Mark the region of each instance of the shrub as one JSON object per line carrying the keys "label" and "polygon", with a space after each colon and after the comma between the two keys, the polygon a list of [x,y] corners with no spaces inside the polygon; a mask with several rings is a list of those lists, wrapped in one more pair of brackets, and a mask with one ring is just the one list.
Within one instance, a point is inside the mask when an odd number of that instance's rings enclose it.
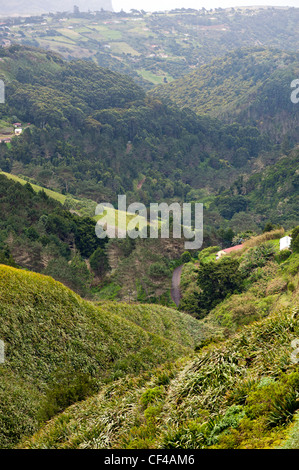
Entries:
{"label": "shrub", "polygon": [[290,257],[291,253],[292,252],[288,249],[284,249],[283,251],[282,249],[278,255],[277,254],[275,258],[279,264],[285,261]]}
{"label": "shrub", "polygon": [[284,279],[280,278],[276,278],[272,280],[271,280],[267,287],[266,291],[266,295],[272,295],[280,293],[286,290],[287,288],[287,283]]}
{"label": "shrub", "polygon": [[232,328],[237,326],[242,325],[248,324],[255,320],[259,319],[259,313],[257,307],[255,303],[255,298],[252,294],[248,293],[249,294],[237,295],[231,296],[228,300],[217,307],[213,313],[215,314],[215,318],[220,325],[228,328]]}
{"label": "shrub", "polygon": [[105,250],[103,249],[104,248],[98,247],[91,256],[90,259],[90,265],[92,269],[97,276],[102,276],[108,271],[109,267],[108,257]]}
{"label": "shrub", "polygon": [[218,246],[212,246],[204,249],[199,252],[198,257],[199,261],[201,261],[203,260],[210,255],[214,253],[216,253],[222,249]]}
{"label": "shrub", "polygon": [[294,413],[299,407],[299,402],[297,401],[299,384],[299,376],[298,372],[294,372],[288,375],[284,375],[278,380],[271,383],[267,383],[251,393],[246,401],[246,414],[249,418],[254,420],[264,415],[266,426],[277,426],[285,423],[291,419]]}
{"label": "shrub", "polygon": [[290,292],[294,292],[295,291],[295,287],[294,283],[290,282],[289,282],[287,286],[287,287]]}
{"label": "shrub", "polygon": [[263,234],[256,237],[250,239],[245,242],[244,245],[246,248],[255,247],[270,240],[274,240],[283,237],[286,231],[282,228],[271,231],[263,233]]}
{"label": "shrub", "polygon": [[6,246],[2,249],[2,251],[0,247],[0,264],[9,265],[7,266],[17,267],[17,265],[14,260],[12,256],[8,247]]}
{"label": "shrub", "polygon": [[229,393],[228,398],[228,403],[233,403],[237,405],[245,405],[248,396],[251,391],[255,387],[256,383],[254,380],[246,380],[241,382]]}
{"label": "shrub", "polygon": [[288,258],[282,266],[282,268],[284,272],[293,276],[295,276],[299,271],[299,253],[294,253],[293,255]]}
{"label": "shrub", "polygon": [[275,248],[272,244],[268,244],[264,243],[255,247],[251,249],[243,256],[242,261],[240,265],[240,270],[243,274],[247,276],[256,268],[265,266],[268,261],[274,258],[275,252]]}
{"label": "shrub", "polygon": [[270,222],[267,222],[264,228],[263,233],[275,231],[277,229],[279,229],[282,228],[277,225]]}
{"label": "shrub", "polygon": [[212,262],[200,265],[198,272],[198,284],[201,290],[201,291],[198,297],[198,313],[200,317],[204,316],[218,304],[228,296],[228,295],[241,290],[243,282],[243,277],[239,270],[239,261],[229,258],[224,258],[217,262]]}
{"label": "shrub", "polygon": [[147,408],[149,404],[154,402],[158,399],[162,397],[164,392],[164,387],[162,386],[156,386],[156,387],[148,389],[143,393],[140,399],[141,402],[144,408]]}
{"label": "shrub", "polygon": [[48,265],[42,273],[51,276],[55,279],[63,283],[70,288],[81,295],[86,295],[91,281],[91,275],[86,265],[86,264],[77,253],[69,264],[65,258],[59,257],[50,261]]}
{"label": "shrub", "polygon": [[181,256],[181,262],[184,264],[190,262],[192,259],[192,257],[189,251],[185,251]]}
{"label": "shrub", "polygon": [[245,415],[245,411],[243,407],[239,405],[233,405],[227,409],[225,415],[217,420],[216,421],[207,440],[207,445],[214,445],[218,442],[220,435],[225,433],[231,428],[236,428],[239,424],[242,419]]}
{"label": "shrub", "polygon": [[151,265],[149,269],[149,275],[154,278],[158,278],[160,277],[167,276],[169,273],[169,271],[165,264],[162,262],[156,262],[152,264]]}
{"label": "shrub", "polygon": [[71,405],[86,398],[88,396],[96,392],[97,388],[94,380],[86,374],[82,373],[60,371],[56,374],[52,384],[49,387],[42,407],[39,413],[39,418],[40,422],[48,420]]}

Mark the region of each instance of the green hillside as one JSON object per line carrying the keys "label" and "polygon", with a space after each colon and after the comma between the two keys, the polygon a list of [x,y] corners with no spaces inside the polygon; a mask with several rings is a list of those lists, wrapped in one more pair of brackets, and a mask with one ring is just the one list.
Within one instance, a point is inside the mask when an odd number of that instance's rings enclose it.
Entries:
{"label": "green hillside", "polygon": [[[104,250],[107,240],[101,240],[95,236],[95,220],[90,217],[81,216],[70,212],[69,198],[65,197],[64,206],[60,202],[60,194],[31,184],[23,180],[10,175],[8,179],[5,175],[0,174],[0,205],[2,217],[0,223],[0,262],[17,267],[17,266],[50,275],[82,295],[87,295],[91,281],[100,269],[100,266],[106,266],[108,270],[107,257]],[[84,260],[91,260],[91,269],[89,270]],[[76,207],[80,207],[80,202],[73,201]]]}
{"label": "green hillside", "polygon": [[[170,361],[187,354],[205,337],[207,329],[203,329],[194,318],[170,309],[157,306],[123,305],[103,304],[96,306],[84,300],[62,285],[49,277],[0,265],[0,338],[5,344],[5,363],[0,365],[1,385],[0,389],[1,403],[0,448],[9,447],[17,443],[24,434],[28,435],[35,431],[43,420],[47,419],[73,402],[79,400],[101,388],[105,382],[110,382],[117,378],[135,375],[154,366]],[[149,319],[150,314],[155,317],[156,325],[152,325]]]}
{"label": "green hillside", "polygon": [[[0,109],[0,449],[247,449],[298,448],[299,444],[299,174],[299,106],[291,101],[291,82],[299,77],[298,8],[252,8],[184,9],[150,13],[134,10],[127,12],[63,12],[41,17],[3,19],[0,25],[0,79],[5,83],[5,100]],[[178,203],[183,210],[190,202],[192,226],[197,226],[196,202],[204,204],[203,243],[200,249],[185,251],[184,238],[173,238],[174,213],[169,213],[169,237],[150,238],[146,219],[141,222],[146,238],[97,238],[95,209],[98,203],[110,203],[117,209],[120,195],[126,195],[126,205],[139,201],[150,216],[151,203]],[[113,211],[107,211],[107,226],[123,230]],[[280,238],[291,236],[290,248],[280,251]],[[178,308],[171,297],[180,288]],[[187,223],[183,212],[181,229]]]}
{"label": "green hillside", "polygon": [[272,133],[277,141],[281,141],[283,135],[288,133],[293,139],[297,139],[298,133],[298,109],[291,101],[291,83],[299,72],[299,57],[297,53],[290,53],[260,47],[253,49],[243,49],[234,51],[221,58],[214,59],[210,64],[202,66],[191,73],[167,85],[158,87],[152,92],[155,96],[159,96],[170,99],[181,107],[187,107],[199,114],[206,114],[233,122],[244,122],[254,124],[268,133]]}
{"label": "green hillside", "polygon": [[286,306],[296,305],[298,301],[295,291],[298,279],[299,257],[297,249],[292,253],[288,250],[280,251],[280,239],[287,235],[296,238],[295,231],[285,232],[283,228],[279,228],[254,237],[248,232],[249,238],[237,242],[242,244],[242,248],[216,260],[216,253],[220,251],[220,247],[207,248],[199,252],[198,259],[194,258],[183,266],[181,277],[182,296],[179,307],[182,311],[191,313],[199,318],[204,318],[210,323],[226,329],[226,333],[230,334],[246,325],[262,318]]}
{"label": "green hillside", "polygon": [[100,393],[82,403],[74,405],[50,422],[30,439],[21,443],[19,447],[35,449],[89,448],[128,449],[144,448],[189,449],[216,448],[243,449],[280,447],[286,442],[298,442],[298,427],[293,424],[298,417],[298,399],[299,375],[296,367],[289,358],[292,352],[291,341],[299,335],[298,309],[279,311],[270,318],[246,328],[235,337],[219,346],[206,347],[195,359],[177,362],[171,367],[163,367],[134,379],[127,378],[107,387]]}
{"label": "green hillside", "polygon": [[[0,173],[0,208],[2,217],[0,223],[0,263],[27,269],[49,275],[81,295],[91,299],[111,299],[134,300],[152,303],[156,302],[171,306],[170,291],[173,260],[179,258],[184,249],[183,240],[145,239],[97,239],[95,232],[95,218],[90,217],[94,214],[96,203],[89,200],[76,200],[68,195],[64,195],[30,183],[23,179],[7,173]],[[112,216],[108,223],[113,224]],[[83,214],[89,214],[89,218]]]}
{"label": "green hillside", "polygon": [[[46,188],[31,183],[29,184],[33,187],[31,188],[36,192],[44,191],[45,194],[51,198],[63,204],[65,203],[66,199],[66,195],[64,195]],[[29,182],[22,178],[12,174],[1,171],[0,170],[0,175],[3,175],[10,179],[23,185],[25,185]],[[74,200],[74,203],[79,203],[79,201]]]}
{"label": "green hillside", "polygon": [[[297,225],[298,221],[298,190],[299,188],[298,183],[299,151],[298,146],[292,151],[286,149],[286,154],[279,159],[275,164],[271,162],[264,166],[263,170],[254,173],[249,177],[243,176],[234,182],[234,184],[227,190],[222,191],[214,200],[210,206],[210,210],[216,210],[227,219],[231,220],[230,224],[236,232],[244,228],[249,229],[256,230],[257,226],[264,227],[269,220],[273,223],[280,224],[287,228]],[[242,218],[246,212],[247,221],[244,226],[242,222]],[[236,211],[236,205],[238,205],[238,199],[240,204]],[[241,200],[244,204],[243,209]]]}
{"label": "green hillside", "polygon": [[1,107],[0,116],[4,121],[27,123],[27,127],[20,136],[12,138],[10,145],[0,144],[0,167],[3,171],[32,178],[37,184],[64,194],[72,194],[75,199],[87,198],[99,202],[116,202],[118,194],[126,194],[129,202],[137,200],[146,204],[151,200],[185,200],[193,188],[209,194],[219,187],[233,182],[241,172],[237,164],[240,153],[245,156],[244,170],[251,172],[258,154],[270,151],[274,146],[267,135],[262,135],[254,126],[228,125],[209,117],[200,117],[188,110],[180,110],[174,106],[168,106],[159,100],[148,97],[130,78],[97,66],[89,61],[65,61],[55,53],[27,47],[12,46],[4,50],[4,56],[0,64],[0,75],[6,83],[6,105]]}
{"label": "green hillside", "polygon": [[[281,230],[272,231],[248,240],[243,249],[217,262],[201,258],[200,265],[202,269],[211,264],[226,269],[226,285],[232,285],[232,290],[210,307],[210,313],[199,320],[161,306],[130,304],[102,303],[97,307],[84,301],[51,279],[5,267],[1,268],[3,281],[1,300],[3,337],[8,344],[9,370],[2,369],[3,374],[9,373],[10,387],[15,387],[18,394],[20,381],[31,377],[30,384],[36,384],[41,394],[59,380],[60,368],[88,374],[101,383],[97,390],[89,389],[89,398],[83,402],[84,397],[46,424],[41,423],[26,427],[23,433],[28,435],[40,428],[35,434],[19,443],[18,447],[41,448],[262,448],[296,445],[299,379],[295,345],[291,342],[299,337],[298,315],[299,293],[297,229],[291,233],[295,241],[294,252],[278,253],[277,244]],[[22,416],[35,416],[37,405],[33,398],[26,402],[27,384],[20,405]],[[238,293],[229,278],[230,264],[238,264],[237,276],[245,275],[242,288]],[[31,396],[37,393],[36,387],[31,386]],[[220,287],[223,282],[219,270],[218,280]],[[183,278],[182,289],[186,289],[187,282]],[[24,316],[20,314],[20,304],[24,309]],[[216,300],[217,291],[209,300]],[[48,418],[51,408],[47,402]],[[190,357],[191,347],[195,352]]]}

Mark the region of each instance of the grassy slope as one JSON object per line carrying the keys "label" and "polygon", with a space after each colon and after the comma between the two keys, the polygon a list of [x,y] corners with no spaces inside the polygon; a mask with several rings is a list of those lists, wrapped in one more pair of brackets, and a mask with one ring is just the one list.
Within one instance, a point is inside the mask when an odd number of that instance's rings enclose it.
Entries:
{"label": "grassy slope", "polygon": [[[245,242],[243,249],[233,253],[229,256],[239,260],[242,267],[260,245],[271,247],[274,251],[274,255],[257,267],[252,269],[251,275],[247,278],[243,292],[239,294],[233,294],[218,305],[205,317],[205,321],[220,328],[224,328],[229,332],[233,332],[245,325],[267,316],[274,311],[287,306],[298,303],[298,299],[295,295],[298,284],[299,254],[293,253],[285,262],[279,259],[279,239],[283,236],[291,234],[282,229],[278,229],[255,237]],[[183,291],[180,309],[187,312],[197,300],[193,292],[199,292],[196,273],[199,262],[194,260],[184,265],[182,272],[181,283]],[[203,262],[211,262],[215,260],[215,254],[207,254]]]}
{"label": "grassy slope", "polygon": [[[95,201],[84,199],[83,198],[79,200],[74,198],[70,195],[65,195],[47,188],[41,186],[36,184],[30,183],[34,191],[37,192],[43,191],[50,197],[54,199],[62,204],[67,204],[73,209],[80,214],[85,215],[92,217],[97,221],[105,217],[105,222],[111,227],[118,227],[119,217],[126,218],[126,224],[128,224],[133,217],[127,214],[123,211],[119,211],[115,208],[115,216],[111,209],[107,209],[101,216],[94,215],[97,204]],[[0,174],[2,174],[8,178],[23,185],[29,182],[28,181],[18,176],[0,170]],[[146,220],[142,217],[137,216],[136,223],[139,222],[140,230],[146,226]]]}
{"label": "grassy slope", "polygon": [[[6,354],[5,364],[0,367],[1,382],[0,393],[2,405],[0,447],[6,447],[15,443],[24,433],[28,435],[35,430],[38,424],[37,419],[45,392],[54,384],[59,373],[84,374],[94,378],[98,384],[130,373],[135,374],[165,361],[171,361],[182,355],[188,354],[201,336],[200,330],[191,326],[186,333],[186,322],[195,320],[188,317],[184,319],[176,310],[164,309],[161,322],[165,326],[160,331],[147,331],[148,323],[147,319],[149,307],[145,307],[144,312],[141,306],[132,308],[134,321],[129,321],[131,305],[121,307],[121,316],[111,304],[97,306],[83,300],[71,291],[49,277],[0,265],[0,338],[5,342]],[[151,310],[158,320],[160,307],[151,306]],[[137,325],[135,309],[137,309],[141,326]],[[13,395],[18,402],[17,409],[11,399]]]}
{"label": "grassy slope", "polygon": [[[128,224],[135,216],[132,216],[123,211],[119,211],[115,208],[115,215],[112,210],[108,208],[102,215],[94,215],[97,204],[96,202],[91,200],[85,199],[76,199],[69,195],[65,195],[47,188],[41,186],[36,184],[30,183],[34,191],[37,192],[43,191],[50,197],[56,200],[62,204],[65,204],[67,200],[69,205],[83,215],[87,215],[84,213],[87,211],[89,216],[93,217],[97,221],[105,217],[105,223],[112,227],[118,227],[120,217],[125,218],[126,215],[126,224]],[[0,174],[1,174],[14,181],[24,185],[29,182],[21,177],[20,177],[10,173],[4,172],[0,170]],[[137,217],[134,223],[139,223],[140,230],[146,226],[147,222],[144,218],[140,216],[136,216]]]}
{"label": "grassy slope", "polygon": [[210,64],[201,66],[193,72],[169,84],[157,87],[152,93],[172,100],[181,107],[188,107],[200,114],[208,114],[215,117],[223,116],[227,113],[239,114],[241,110],[246,109],[258,100],[261,94],[266,92],[262,89],[273,80],[280,82],[280,94],[285,93],[289,96],[291,77],[296,75],[298,71],[298,55],[284,53],[264,48],[260,48],[226,54],[224,58],[217,58]]}
{"label": "grassy slope", "polygon": [[[38,185],[30,183],[35,192],[43,191],[50,197],[54,199],[63,204],[64,204],[65,200],[66,200],[66,196],[62,194],[52,190],[45,188],[42,187]],[[22,184],[25,185],[28,181],[22,178],[12,174],[6,172],[0,171],[0,174],[2,174],[6,176],[6,177]],[[79,202],[75,200],[74,200],[74,202]]]}
{"label": "grassy slope", "polygon": [[[288,407],[283,398],[292,393],[294,383],[298,390],[298,380],[297,366],[290,361],[291,341],[299,335],[298,317],[294,316],[295,310],[279,311],[271,317],[247,327],[232,339],[219,346],[208,346],[194,359],[177,362],[171,366],[166,366],[136,378],[126,378],[103,389],[101,393],[69,408],[59,416],[55,418],[29,440],[20,445],[26,448],[202,448],[219,446],[223,448],[260,448],[281,446],[290,432],[295,440],[294,426],[288,424],[295,410],[286,418]],[[271,419],[277,418],[277,425],[269,425]],[[293,397],[292,407],[298,407]]]}
{"label": "grassy slope", "polygon": [[[299,256],[294,254],[273,268],[273,262],[258,270],[259,276],[249,289],[242,294],[232,296],[217,307],[208,318],[198,322],[201,326],[214,324],[231,329],[231,337],[224,342],[220,337],[201,349],[195,358],[185,358],[141,375],[137,378],[122,379],[82,403],[75,404],[50,422],[30,439],[22,443],[21,447],[46,448],[101,448],[204,448],[208,447],[241,448],[296,447],[298,440],[298,404],[299,382],[298,365],[291,361],[292,340],[299,337]],[[130,309],[130,318],[145,328],[149,319],[146,315],[141,317],[138,305]],[[247,242],[249,250],[273,235],[267,234]],[[112,307],[117,314],[127,316],[124,305],[118,304]],[[251,311],[251,305],[259,305],[261,312]],[[155,315],[150,327],[155,329]],[[244,257],[246,250],[235,255]],[[243,313],[242,307],[250,310]],[[243,322],[254,322],[246,326]],[[267,243],[276,243],[270,239]]]}
{"label": "grassy slope", "polygon": [[142,328],[152,333],[160,335],[170,340],[178,342],[186,346],[193,347],[203,339],[211,335],[212,331],[208,326],[204,326],[194,318],[181,312],[175,311],[175,315],[170,315],[171,310],[167,307],[150,304],[148,305],[134,304],[130,304],[118,302],[105,302],[105,307],[115,314],[135,323]]}

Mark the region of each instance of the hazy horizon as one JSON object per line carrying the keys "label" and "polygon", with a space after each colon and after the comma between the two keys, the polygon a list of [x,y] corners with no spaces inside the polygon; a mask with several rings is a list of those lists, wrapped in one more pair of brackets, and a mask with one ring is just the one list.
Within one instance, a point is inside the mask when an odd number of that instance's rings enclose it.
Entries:
{"label": "hazy horizon", "polygon": [[240,7],[245,6],[254,6],[299,7],[299,0],[258,0],[254,1],[246,0],[203,0],[199,2],[198,0],[121,0],[112,0],[114,11],[119,11],[122,9],[126,11],[133,9],[149,11],[160,11],[169,10],[177,8],[187,8],[200,9],[203,7],[207,9],[216,8]]}
{"label": "hazy horizon", "polygon": [[299,7],[299,0],[200,0],[138,0],[30,0],[27,2],[24,0],[11,0],[9,3],[4,0],[0,0],[0,17],[22,15],[26,16],[50,12],[63,11],[73,11],[73,8],[76,4],[82,12],[90,10],[94,11],[102,9],[108,10],[112,9],[116,12],[123,10],[128,13],[131,9],[144,10],[148,12],[159,11],[166,11],[178,8],[190,8],[198,10],[204,7],[208,10],[217,8],[265,6],[284,7]]}

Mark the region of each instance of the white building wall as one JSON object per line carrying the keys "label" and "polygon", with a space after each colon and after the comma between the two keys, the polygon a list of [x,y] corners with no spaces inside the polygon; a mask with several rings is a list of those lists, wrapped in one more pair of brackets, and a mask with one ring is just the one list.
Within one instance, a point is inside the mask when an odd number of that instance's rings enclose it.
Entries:
{"label": "white building wall", "polygon": [[280,239],[280,251],[285,249],[289,249],[290,247],[292,238],[288,236],[286,236]]}

